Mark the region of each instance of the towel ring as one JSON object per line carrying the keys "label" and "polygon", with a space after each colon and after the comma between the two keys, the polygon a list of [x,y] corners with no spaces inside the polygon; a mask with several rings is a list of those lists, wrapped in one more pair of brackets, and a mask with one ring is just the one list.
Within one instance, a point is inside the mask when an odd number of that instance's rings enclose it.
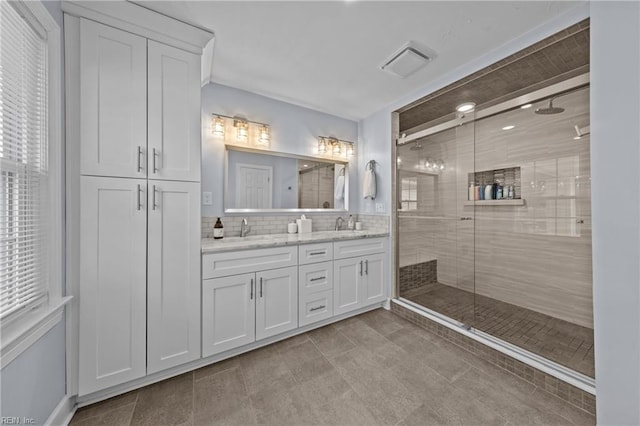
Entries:
{"label": "towel ring", "polygon": [[365,170],[372,169],[370,170],[374,170],[374,169],[376,162],[375,160],[370,160],[365,167]]}

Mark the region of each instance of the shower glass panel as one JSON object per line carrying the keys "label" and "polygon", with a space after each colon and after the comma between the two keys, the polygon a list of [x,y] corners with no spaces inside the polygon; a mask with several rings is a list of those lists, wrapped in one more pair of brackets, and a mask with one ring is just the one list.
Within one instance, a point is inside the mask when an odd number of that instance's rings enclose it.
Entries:
{"label": "shower glass panel", "polygon": [[468,193],[468,173],[474,169],[474,123],[471,116],[469,122],[397,147],[397,188],[398,258],[398,291],[401,298],[456,320],[471,328],[474,322],[474,234],[473,227],[474,205],[465,205]]}
{"label": "shower glass panel", "polygon": [[553,368],[573,370],[569,374],[582,380],[575,372],[594,378],[592,289],[589,88],[562,82],[519,99],[540,99],[529,104],[512,100],[474,112],[474,117],[445,117],[432,127],[424,126],[419,138],[397,146],[397,188],[398,294],[401,299],[436,314],[455,320],[473,332],[501,345],[510,344],[554,363]]}
{"label": "shower glass panel", "polygon": [[[583,87],[543,99],[524,109],[519,107],[475,121],[475,171],[496,171],[497,180],[508,178],[515,180],[515,197],[521,199],[522,204],[475,204],[475,328],[588,376],[594,377],[592,297],[590,179],[589,87]],[[514,176],[506,176],[512,169]]]}

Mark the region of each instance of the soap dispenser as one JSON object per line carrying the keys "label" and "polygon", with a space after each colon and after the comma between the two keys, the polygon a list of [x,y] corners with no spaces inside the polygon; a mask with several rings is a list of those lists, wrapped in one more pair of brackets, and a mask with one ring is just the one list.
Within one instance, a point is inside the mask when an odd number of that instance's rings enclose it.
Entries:
{"label": "soap dispenser", "polygon": [[350,230],[354,230],[355,225],[354,220],[352,215],[350,215],[348,219],[347,225],[347,229]]}

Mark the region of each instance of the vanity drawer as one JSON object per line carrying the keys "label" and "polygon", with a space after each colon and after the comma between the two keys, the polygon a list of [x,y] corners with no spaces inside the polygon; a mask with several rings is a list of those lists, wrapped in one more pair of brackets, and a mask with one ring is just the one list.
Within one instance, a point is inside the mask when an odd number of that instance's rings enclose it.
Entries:
{"label": "vanity drawer", "polygon": [[299,312],[299,326],[307,325],[333,316],[333,290],[328,290],[322,292],[314,293],[300,299]]}
{"label": "vanity drawer", "polygon": [[299,266],[298,271],[299,293],[301,298],[309,294],[333,289],[333,262],[331,261]]}
{"label": "vanity drawer", "polygon": [[334,249],[335,259],[339,259],[362,256],[379,253],[383,253],[387,251],[387,238],[383,237],[384,238],[368,238],[335,242],[334,245]]}
{"label": "vanity drawer", "polygon": [[294,246],[283,247],[238,251],[218,253],[204,254],[202,259],[203,279],[215,278],[225,276],[254,272],[293,266],[297,266],[298,258],[298,247]]}
{"label": "vanity drawer", "polygon": [[301,245],[298,247],[299,253],[299,264],[302,265],[333,260],[333,242],[326,242],[322,243]]}

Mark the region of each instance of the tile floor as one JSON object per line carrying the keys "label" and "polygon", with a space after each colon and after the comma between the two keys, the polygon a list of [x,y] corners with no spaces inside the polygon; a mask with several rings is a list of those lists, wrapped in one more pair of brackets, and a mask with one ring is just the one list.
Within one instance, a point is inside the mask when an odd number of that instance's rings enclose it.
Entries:
{"label": "tile floor", "polygon": [[70,425],[259,425],[509,425],[544,424],[595,425],[594,417],[561,401],[557,398],[387,311],[380,309],[321,328],[251,352],[78,410]]}
{"label": "tile floor", "polygon": [[430,283],[418,288],[401,293],[402,297],[427,308],[462,322],[473,325],[473,327],[589,376],[594,378],[594,330],[528,309],[450,286],[437,283]]}

